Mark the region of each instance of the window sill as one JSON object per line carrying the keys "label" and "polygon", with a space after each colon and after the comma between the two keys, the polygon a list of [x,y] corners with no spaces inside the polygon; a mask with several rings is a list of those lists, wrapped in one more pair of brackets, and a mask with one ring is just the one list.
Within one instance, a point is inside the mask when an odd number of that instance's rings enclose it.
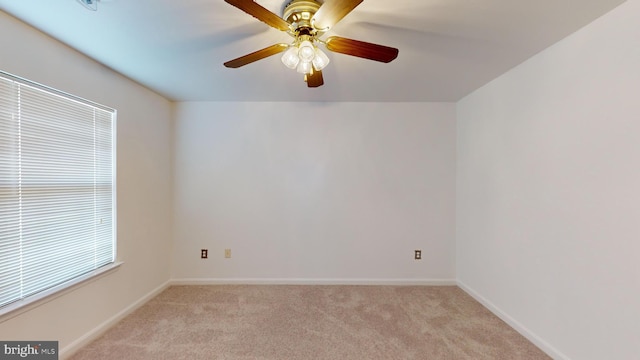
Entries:
{"label": "window sill", "polygon": [[8,320],[21,314],[29,311],[61,296],[71,292],[78,288],[109,274],[117,270],[123,263],[122,261],[117,261],[109,265],[107,265],[69,281],[19,301],[17,301],[0,309],[0,323]]}

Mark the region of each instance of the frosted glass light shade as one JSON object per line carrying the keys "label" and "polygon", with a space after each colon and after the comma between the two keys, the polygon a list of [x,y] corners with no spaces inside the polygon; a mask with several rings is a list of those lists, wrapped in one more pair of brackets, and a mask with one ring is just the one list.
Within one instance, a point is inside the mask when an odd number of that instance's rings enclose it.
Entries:
{"label": "frosted glass light shade", "polygon": [[298,73],[307,74],[311,72],[312,63],[311,62],[301,61],[300,62],[297,67],[297,71]]}
{"label": "frosted glass light shade", "polygon": [[321,50],[317,47],[315,50],[315,57],[314,57],[312,62],[315,69],[319,71],[323,69],[329,64],[330,60],[326,54]]}
{"label": "frosted glass light shade", "polygon": [[304,41],[300,43],[298,54],[300,58],[303,62],[308,62],[312,61],[316,54],[314,45],[309,41]]}
{"label": "frosted glass light shade", "polygon": [[291,69],[296,69],[297,66],[300,61],[300,59],[298,55],[298,48],[294,46],[291,46],[283,55],[281,59],[282,63],[286,66]]}

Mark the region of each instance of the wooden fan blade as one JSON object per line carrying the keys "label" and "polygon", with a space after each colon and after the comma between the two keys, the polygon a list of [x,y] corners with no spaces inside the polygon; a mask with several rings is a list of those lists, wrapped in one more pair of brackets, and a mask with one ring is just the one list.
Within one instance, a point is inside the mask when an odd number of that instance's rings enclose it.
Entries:
{"label": "wooden fan blade", "polygon": [[328,50],[344,54],[377,61],[388,63],[397,58],[399,51],[398,49],[381,45],[345,38],[333,36],[326,40],[326,46]]}
{"label": "wooden fan blade", "polygon": [[314,27],[319,30],[327,30],[332,27],[349,13],[364,0],[326,0],[315,14],[312,22]]}
{"label": "wooden fan blade", "polygon": [[290,24],[280,17],[255,2],[251,0],[224,0],[229,4],[249,14],[268,25],[280,30],[285,31],[290,31]]}
{"label": "wooden fan blade", "polygon": [[318,71],[315,70],[311,73],[306,75],[306,78],[307,86],[311,88],[315,88],[323,85],[324,83],[323,78],[322,71],[318,70]]}
{"label": "wooden fan blade", "polygon": [[285,51],[289,46],[288,44],[280,43],[271,46],[257,51],[235,59],[229,61],[224,63],[224,66],[230,68],[237,68],[279,53]]}

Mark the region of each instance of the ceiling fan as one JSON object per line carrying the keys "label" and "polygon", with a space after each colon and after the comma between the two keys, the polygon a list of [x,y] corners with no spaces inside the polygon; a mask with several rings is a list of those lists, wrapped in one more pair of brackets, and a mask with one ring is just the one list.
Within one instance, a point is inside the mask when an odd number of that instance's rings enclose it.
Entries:
{"label": "ceiling fan", "polygon": [[324,40],[319,39],[322,35],[359,5],[364,0],[326,0],[322,3],[312,0],[292,0],[284,9],[282,18],[252,0],[225,0],[226,2],[251,15],[270,26],[287,33],[295,39],[291,44],[279,43],[224,63],[227,68],[237,68],[279,53],[284,52],[281,59],[284,65],[303,74],[308,87],[318,87],[324,84],[322,70],[330,61],[327,56],[316,44],[323,44],[330,51],[386,63],[390,62],[398,56],[398,49],[376,44],[336,36],[332,36]]}

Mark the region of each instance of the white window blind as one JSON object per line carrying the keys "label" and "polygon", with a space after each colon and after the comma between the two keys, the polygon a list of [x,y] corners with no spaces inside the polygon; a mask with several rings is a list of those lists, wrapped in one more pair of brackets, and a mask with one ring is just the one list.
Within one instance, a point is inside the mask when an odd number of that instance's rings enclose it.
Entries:
{"label": "white window blind", "polygon": [[57,286],[115,261],[113,152],[115,111],[11,76],[0,71],[0,307]]}

